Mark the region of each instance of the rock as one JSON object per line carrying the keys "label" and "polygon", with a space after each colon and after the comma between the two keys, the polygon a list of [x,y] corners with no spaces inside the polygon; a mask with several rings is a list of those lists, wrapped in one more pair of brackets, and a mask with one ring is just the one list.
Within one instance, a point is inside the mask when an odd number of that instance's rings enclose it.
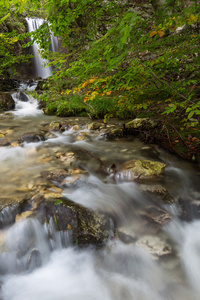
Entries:
{"label": "rock", "polygon": [[44,139],[44,136],[42,134],[34,132],[28,132],[21,135],[21,141],[24,142],[31,143],[35,143],[41,141],[45,140]]}
{"label": "rock", "polygon": [[69,167],[73,165],[73,162],[74,164],[76,160],[75,155],[73,152],[65,153],[60,152],[56,152],[55,157],[61,161],[62,162],[64,162],[64,165],[67,167]]}
{"label": "rock", "polygon": [[11,143],[7,140],[8,139],[4,137],[0,137],[0,147],[3,147],[11,145],[9,144]]}
{"label": "rock", "polygon": [[173,197],[169,194],[165,187],[164,187],[160,185],[147,185],[141,184],[140,186],[142,190],[146,192],[152,196],[152,200],[156,202],[172,203],[174,202],[174,201]]}
{"label": "rock", "polygon": [[24,102],[28,102],[29,101],[29,97],[23,92],[21,91],[17,93],[16,93],[15,97],[19,100]]}
{"label": "rock", "polygon": [[118,124],[120,125],[106,125],[106,128],[105,126],[101,126],[99,136],[98,134],[99,138],[103,138],[112,139],[123,137],[124,133],[124,129],[122,125]]}
{"label": "rock", "polygon": [[61,182],[61,186],[70,186],[74,185],[73,186],[77,184],[78,183],[81,176],[80,174],[74,174],[72,175],[67,177]]}
{"label": "rock", "polygon": [[69,174],[65,169],[54,169],[56,170],[46,171],[42,171],[41,174],[45,179],[52,181],[62,182]]}
{"label": "rock", "polygon": [[12,93],[6,92],[1,92],[0,95],[0,109],[5,110],[11,110],[15,108],[15,102],[12,97],[11,94]]}
{"label": "rock", "polygon": [[15,222],[18,222],[25,219],[33,216],[33,211],[25,211],[27,212],[23,212],[20,214],[16,215]]}
{"label": "rock", "polygon": [[141,216],[147,219],[148,221],[158,223],[156,224],[160,225],[159,227],[166,225],[170,220],[171,222],[171,216],[166,212],[165,211],[153,206],[146,208],[144,212],[141,213]]}
{"label": "rock", "polygon": [[102,125],[102,123],[98,122],[93,122],[87,125],[87,126],[89,130],[99,130]]}
{"label": "rock", "polygon": [[140,128],[147,129],[156,127],[158,125],[155,121],[148,118],[137,118],[125,124],[126,129],[136,129]]}
{"label": "rock", "polygon": [[62,194],[60,193],[55,192],[46,190],[44,194],[44,199],[47,200],[54,199],[58,199],[62,197]]}
{"label": "rock", "polygon": [[31,252],[31,253],[27,261],[26,268],[29,272],[31,272],[35,269],[41,266],[42,264],[42,260],[41,255],[38,249],[33,249]]}
{"label": "rock", "polygon": [[0,91],[12,91],[18,87],[19,86],[19,82],[15,79],[10,79],[6,78],[8,79],[3,78],[1,79],[0,77]]}
{"label": "rock", "polygon": [[131,180],[129,181],[136,180],[140,181],[145,180],[151,180],[160,176],[164,170],[166,165],[163,163],[156,161],[147,160],[139,159],[136,159],[129,161],[122,164],[119,170],[116,174],[116,179],[125,180]]}
{"label": "rock", "polygon": [[136,239],[137,241],[136,237],[134,237],[121,231],[118,231],[117,235],[120,240],[124,243],[127,244],[131,244],[135,243]]}
{"label": "rock", "polygon": [[72,128],[73,131],[77,131],[81,130],[81,129],[80,125],[74,125]]}
{"label": "rock", "polygon": [[46,202],[46,219],[49,220],[53,218],[56,226],[59,231],[70,231],[71,235],[72,243],[79,245],[102,245],[108,240],[110,232],[110,220],[105,214],[95,211],[90,210],[79,205],[69,201],[63,200],[60,204],[55,205],[51,202]]}
{"label": "rock", "polygon": [[49,126],[49,130],[50,132],[53,131],[59,131],[60,130],[62,126],[61,123],[53,121],[54,122],[51,122]]}
{"label": "rock", "polygon": [[178,203],[180,207],[180,210],[179,215],[182,220],[187,221],[191,221],[196,219],[200,219],[200,199],[195,201],[191,201],[191,199],[184,199],[180,198],[179,200],[178,198]]}
{"label": "rock", "polygon": [[165,240],[157,236],[147,236],[143,237],[136,242],[136,245],[142,248],[148,252],[156,258],[161,257],[167,256],[172,254],[173,253],[172,248]]}

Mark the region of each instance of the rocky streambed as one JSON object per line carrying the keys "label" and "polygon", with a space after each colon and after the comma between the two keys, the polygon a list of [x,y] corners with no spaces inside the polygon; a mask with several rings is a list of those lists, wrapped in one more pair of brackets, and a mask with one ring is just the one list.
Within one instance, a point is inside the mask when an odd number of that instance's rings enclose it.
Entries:
{"label": "rocky streambed", "polygon": [[[115,120],[106,124],[102,122],[94,122],[86,118],[57,118],[43,115],[36,100],[21,92],[13,95],[15,110],[2,113],[0,117],[0,160],[1,164],[0,175],[1,192],[0,199],[0,278],[2,282],[2,299],[25,299],[31,289],[31,299],[60,299],[70,297],[73,290],[73,299],[139,299],[175,299],[180,296],[184,299],[196,299],[199,287],[190,283],[194,272],[188,266],[188,249],[194,253],[198,239],[190,240],[189,235],[192,226],[198,228],[200,194],[198,182],[199,178],[198,170],[192,164],[180,160],[154,145],[146,145],[133,136],[122,137],[129,127],[133,130],[136,125],[131,121],[125,125]],[[40,285],[34,290],[33,286],[36,282],[34,278],[34,273],[40,278],[47,278],[47,286],[43,283],[43,290]],[[69,269],[69,274],[65,274],[70,287],[66,289],[61,274]],[[27,280],[27,288],[21,290],[23,279],[26,274],[31,274]],[[82,288],[71,286],[76,277],[81,281]],[[60,286],[60,290],[49,286],[55,280]],[[136,120],[145,127],[149,120]],[[60,266],[57,255],[58,251],[63,258]],[[148,271],[154,267],[152,279]],[[173,286],[173,293],[169,298],[170,286]],[[64,253],[70,257],[67,264]],[[89,262],[87,268],[82,259]],[[157,123],[147,125],[155,127]],[[102,278],[109,278],[108,283]],[[52,274],[54,268],[56,277]],[[51,271],[51,276],[46,275]],[[138,279],[141,283],[137,286]],[[90,285],[91,279],[94,285]],[[10,288],[14,281],[14,287]],[[85,270],[85,281],[83,275]]]}

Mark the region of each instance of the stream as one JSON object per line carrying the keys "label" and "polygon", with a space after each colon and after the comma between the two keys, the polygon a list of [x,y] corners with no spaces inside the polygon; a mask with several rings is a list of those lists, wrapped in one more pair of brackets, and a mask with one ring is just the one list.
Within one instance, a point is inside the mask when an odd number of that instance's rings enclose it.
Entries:
{"label": "stream", "polygon": [[[200,198],[199,175],[198,170],[190,163],[178,159],[153,145],[146,145],[135,138],[117,139],[110,141],[95,132],[88,130],[86,124],[91,121],[84,118],[67,118],[63,120],[55,117],[43,115],[38,106],[37,100],[28,96],[29,102],[20,101],[19,93],[14,93],[13,98],[16,103],[16,109],[6,118],[0,120],[0,130],[13,138],[10,146],[0,148],[0,159],[1,163],[0,176],[1,191],[0,202],[3,207],[9,199],[20,197],[37,186],[42,171],[63,166],[63,161],[58,160],[58,153],[72,153],[75,157],[75,166],[81,167],[89,176],[82,176],[77,185],[70,184],[62,189],[62,196],[89,208],[98,209],[107,213],[116,220],[118,233],[115,237],[110,238],[104,247],[100,249],[92,246],[82,248],[71,244],[68,235],[65,236],[65,243],[61,242],[63,233],[56,230],[54,225],[51,229],[53,238],[48,238],[48,225],[42,225],[36,218],[26,218],[18,222],[9,222],[12,218],[13,210],[8,207],[2,210],[0,217],[2,228],[0,232],[0,266],[1,300],[46,300],[82,299],[129,300],[152,299],[156,300],[199,299],[200,287],[198,282],[200,277],[200,222],[191,203],[195,203],[198,207]],[[111,176],[99,171],[101,162],[108,167],[113,163],[117,165],[135,158],[151,159],[163,162],[167,165],[159,183],[166,188],[175,201],[171,203],[152,203],[152,196],[147,193],[143,193],[140,183],[123,180],[113,181]],[[18,137],[24,133],[32,131],[42,132],[53,120],[73,125],[63,132],[54,132],[48,135],[44,141],[17,144]],[[138,216],[140,212],[152,205],[161,208],[171,216],[171,220],[155,233],[153,223],[149,222],[146,227]],[[29,245],[31,239],[35,240],[35,249],[40,252],[40,264],[35,259],[33,268],[26,269],[29,252],[25,250]],[[180,217],[180,210],[179,199],[188,202],[187,211],[189,215],[189,220]],[[161,255],[166,250],[172,249],[168,255]],[[86,139],[78,139],[84,131]]]}

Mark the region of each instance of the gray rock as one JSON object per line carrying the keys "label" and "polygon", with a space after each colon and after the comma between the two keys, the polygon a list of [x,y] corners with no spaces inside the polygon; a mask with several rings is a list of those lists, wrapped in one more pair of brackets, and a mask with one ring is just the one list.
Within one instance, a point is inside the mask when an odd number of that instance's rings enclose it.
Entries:
{"label": "gray rock", "polygon": [[22,142],[33,143],[37,142],[42,141],[44,140],[44,136],[42,134],[35,132],[28,132],[21,135],[21,140]]}

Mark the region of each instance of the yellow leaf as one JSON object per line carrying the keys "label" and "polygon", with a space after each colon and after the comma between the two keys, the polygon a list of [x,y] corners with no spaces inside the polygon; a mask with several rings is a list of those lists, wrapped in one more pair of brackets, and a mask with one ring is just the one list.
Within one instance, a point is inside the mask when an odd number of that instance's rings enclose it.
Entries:
{"label": "yellow leaf", "polygon": [[109,95],[113,92],[111,91],[106,92],[107,95]]}
{"label": "yellow leaf", "polygon": [[164,31],[160,30],[158,31],[159,37],[161,37],[165,34]]}
{"label": "yellow leaf", "polygon": [[157,31],[153,31],[150,33],[150,37],[152,37],[156,35],[157,33]]}
{"label": "yellow leaf", "polygon": [[71,225],[68,224],[67,229],[71,230]]}

